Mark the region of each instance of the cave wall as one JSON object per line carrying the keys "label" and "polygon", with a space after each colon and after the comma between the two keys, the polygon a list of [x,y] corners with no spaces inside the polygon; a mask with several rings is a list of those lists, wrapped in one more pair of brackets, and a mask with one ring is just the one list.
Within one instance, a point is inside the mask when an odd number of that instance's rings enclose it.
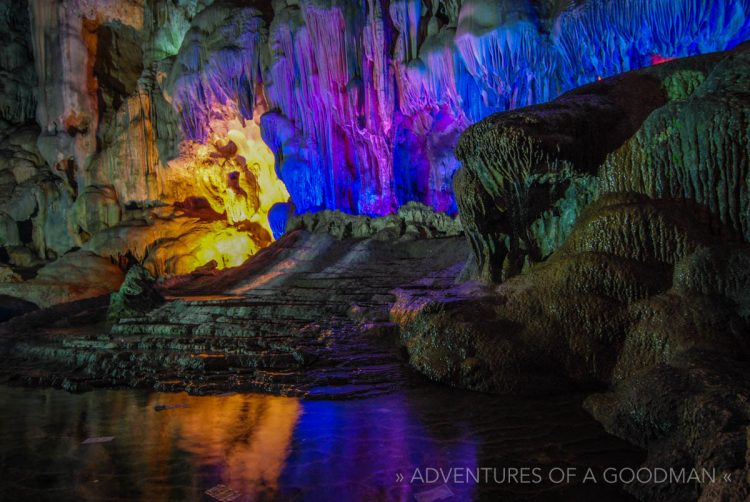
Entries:
{"label": "cave wall", "polygon": [[[230,253],[245,258],[283,232],[289,214],[331,209],[373,216],[393,213],[407,202],[416,201],[452,214],[458,210],[451,182],[460,164],[453,154],[459,137],[469,125],[500,111],[548,101],[564,91],[599,78],[675,58],[733,47],[750,35],[750,0],[584,0],[491,2],[476,0],[256,0],[0,0],[3,46],[0,56],[0,84],[4,90],[0,107],[0,245],[3,263],[32,268],[80,248],[99,249],[92,241],[137,233],[139,242],[122,241],[123,249],[105,255],[125,263],[154,254],[153,272],[181,273],[210,262],[235,263]],[[583,179],[577,197],[586,202],[593,192]],[[542,220],[535,231],[548,234],[558,223]],[[198,210],[187,215],[170,207]]]}
{"label": "cave wall", "polygon": [[3,66],[24,68],[19,72],[2,82],[19,96],[11,101],[17,115],[30,118],[32,107],[41,130],[39,152],[73,201],[89,187],[112,186],[113,204],[173,202],[189,196],[190,174],[166,167],[170,160],[180,155],[180,142],[208,143],[217,113],[259,122],[260,135],[273,152],[276,173],[284,182],[299,212],[330,209],[374,215],[390,214],[407,201],[417,200],[441,211],[457,211],[451,183],[459,164],[452,153],[460,135],[467,126],[497,111],[547,101],[576,86],[667,59],[731,48],[750,34],[749,0],[517,1],[501,3],[473,0],[363,0],[356,2],[328,0],[255,1],[169,0],[30,0],[26,2],[3,2],[7,19],[21,18],[9,36],[25,38],[23,50],[5,49]]}
{"label": "cave wall", "polygon": [[[497,113],[469,127],[462,136],[456,152],[463,165],[454,180],[464,227],[474,252],[475,276],[491,282],[500,282],[549,257],[565,240],[584,209],[602,194],[638,192],[653,198],[686,201],[701,207],[718,237],[748,241],[748,142],[746,132],[748,101],[745,89],[748,67],[748,43],[729,51],[686,58],[616,76],[572,90],[554,101],[513,112]],[[592,239],[592,243],[613,238],[605,233]]]}
{"label": "cave wall", "polygon": [[417,200],[442,211],[456,211],[450,180],[458,166],[452,152],[459,136],[467,126],[495,112],[548,101],[564,91],[606,77],[668,59],[730,48],[748,36],[750,3],[741,1],[581,1],[572,11],[561,8],[574,2],[493,2],[470,0],[461,2],[381,1],[347,2],[304,0],[274,3],[275,15],[269,31],[270,66],[264,74],[266,94],[277,114],[267,117],[267,137],[278,158],[278,169],[300,211],[328,208],[368,214],[385,214],[409,200]]}

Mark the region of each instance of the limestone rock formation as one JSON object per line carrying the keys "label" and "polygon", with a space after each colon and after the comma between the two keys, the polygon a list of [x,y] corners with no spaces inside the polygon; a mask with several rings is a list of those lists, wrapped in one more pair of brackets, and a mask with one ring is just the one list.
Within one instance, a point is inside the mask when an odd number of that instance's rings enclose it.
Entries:
{"label": "limestone rock formation", "polygon": [[519,1],[498,3],[480,0],[371,2],[365,11],[350,2],[305,0],[297,2],[277,1],[269,31],[270,65],[264,79],[270,104],[279,111],[265,118],[264,134],[276,155],[278,170],[300,211],[334,209],[363,214],[386,214],[407,201],[416,200],[442,211],[455,211],[449,183],[458,166],[451,153],[461,132],[470,124],[496,112],[550,100],[568,89],[669,58],[684,56],[730,48],[743,39],[748,20],[746,2],[718,2],[713,10],[698,2],[631,1],[627,3],[590,1],[578,2]]}
{"label": "limestone rock formation", "polygon": [[708,208],[718,224],[729,226],[742,235],[745,240],[750,240],[750,139],[741,124],[747,124],[750,113],[750,103],[745,94],[750,82],[750,46],[728,56],[707,75],[691,69],[686,69],[672,76],[669,85],[670,92],[678,97],[648,117],[636,134],[606,160],[602,173],[603,189],[611,191],[637,191],[653,197],[683,198],[693,200]]}
{"label": "limestone rock formation", "polygon": [[[30,270],[85,245],[100,234],[130,236],[117,242],[127,246],[101,256],[144,261],[155,230],[133,232],[154,208],[169,206],[195,208],[196,229],[174,234],[166,224],[161,246],[144,263],[152,272],[171,275],[191,271],[215,261],[218,267],[234,265],[281,235],[291,207],[297,213],[339,210],[368,217],[393,214],[413,200],[454,216],[457,210],[451,180],[459,165],[452,152],[464,128],[492,113],[548,100],[577,85],[667,59],[735,47],[748,33],[747,1],[716,0],[714,9],[697,8],[693,3],[634,1],[623,11],[612,2],[552,2],[529,0],[499,4],[470,0],[346,2],[293,1],[115,0],[3,0],[0,4],[3,45],[0,68],[4,102],[0,104],[0,246]],[[498,203],[480,194],[481,177],[459,173],[456,186],[477,198],[461,202],[464,222],[477,253],[467,271],[493,280],[522,270],[529,263],[549,255],[565,238],[578,213],[599,191],[597,183],[579,168],[571,176],[543,172],[530,190],[551,200],[534,207],[527,238],[519,240],[493,216],[480,223],[486,208]],[[620,140],[661,97],[643,79],[635,91],[592,100],[612,117],[595,125]],[[693,92],[705,73],[693,63],[689,71],[675,73],[664,86],[672,100]],[[361,228],[362,236],[381,231],[382,238],[450,234],[419,222],[399,230],[398,215],[391,230]],[[589,149],[597,159],[619,145],[597,140],[603,151]],[[554,149],[548,153],[552,161],[567,159]]]}
{"label": "limestone rock formation", "polygon": [[[740,481],[747,471],[745,425],[750,417],[744,398],[749,393],[747,362],[750,358],[748,305],[745,292],[750,284],[741,264],[750,260],[750,245],[741,242],[728,245],[712,232],[708,216],[700,207],[670,200],[652,200],[636,194],[610,194],[586,209],[563,246],[544,262],[496,287],[468,283],[447,290],[426,292],[402,287],[390,315],[401,326],[402,338],[413,366],[437,381],[485,392],[544,395],[572,389],[604,389],[612,384],[614,391],[590,397],[587,407],[611,432],[650,449],[648,466],[675,465],[735,472]],[[672,489],[677,491],[663,495],[658,485],[634,486],[633,491],[644,499],[679,500],[698,488],[692,485]],[[687,414],[708,406],[716,412],[693,417]],[[695,282],[718,271],[718,279]],[[706,493],[727,493],[712,487]],[[666,403],[658,396],[670,396]]]}
{"label": "limestone rock formation", "polygon": [[22,299],[29,301],[42,308],[58,304],[106,295],[118,290],[124,278],[124,274],[119,267],[110,260],[86,251],[76,251],[65,255],[40,269],[34,278],[21,282],[0,283],[0,294]]}
{"label": "limestone rock formation", "polygon": [[338,211],[323,211],[294,217],[287,223],[287,231],[302,229],[317,233],[328,233],[339,239],[354,238],[358,239],[373,237],[380,240],[414,239],[444,237],[452,237],[462,234],[462,228],[459,220],[452,218],[444,213],[437,213],[429,207],[419,203],[413,202],[400,207],[396,214],[379,218],[375,218],[359,215],[351,215]]}
{"label": "limestone rock formation", "polygon": [[134,266],[128,272],[119,290],[110,296],[110,303],[107,316],[110,321],[117,321],[123,318],[133,318],[144,314],[157,307],[164,302],[164,298],[155,287],[156,280],[146,269],[140,266]]}
{"label": "limestone rock formation", "polygon": [[[401,326],[402,340],[413,365],[433,379],[465,388],[501,393],[542,394],[585,388],[598,391],[586,401],[586,408],[613,433],[649,450],[645,466],[676,466],[732,473],[735,484],[634,484],[626,487],[643,500],[742,499],[748,492],[747,398],[750,354],[748,304],[750,245],[745,231],[748,139],[731,124],[748,122],[742,117],[750,103],[741,82],[748,70],[746,46],[729,53],[688,59],[625,75],[579,89],[550,104],[495,116],[468,129],[457,150],[465,165],[455,179],[465,230],[473,249],[479,278],[505,281],[499,284],[469,282],[446,290],[429,292],[401,289],[391,316]],[[505,274],[514,235],[527,246],[520,251],[531,257],[521,273]],[[570,223],[551,240],[546,219],[572,205]],[[533,190],[545,176],[567,180],[560,190]],[[520,192],[531,217],[514,220]],[[620,85],[639,92],[629,102]],[[530,182],[520,186],[518,172]],[[602,140],[588,146],[595,135]],[[587,186],[584,197],[575,194]]]}
{"label": "limestone rock formation", "polygon": [[80,229],[90,235],[95,234],[106,228],[117,225],[121,219],[121,207],[117,198],[117,194],[113,187],[109,186],[89,186],[82,191],[77,198],[72,209],[74,213],[74,221]]}
{"label": "limestone rock formation", "polygon": [[[438,382],[480,391],[529,395],[594,389],[585,406],[611,431],[649,449],[651,464],[677,459],[678,463],[747,475],[748,327],[750,312],[750,137],[750,47],[741,44],[750,34],[750,0],[507,1],[467,0],[0,0],[0,317],[15,317],[0,327],[0,347],[26,382],[76,386],[123,384],[206,392],[233,387],[310,396],[364,396],[408,380],[394,340],[396,332],[412,366]],[[698,488],[685,485],[667,494],[648,486],[635,493],[644,498],[682,499]],[[59,334],[59,328],[86,328],[107,319],[115,323],[108,335]],[[706,488],[705,497],[742,496],[747,486]]]}
{"label": "limestone rock formation", "polygon": [[230,226],[220,217],[203,218],[188,211],[169,207],[163,207],[146,211],[143,217],[130,219],[122,224],[99,232],[83,245],[82,249],[126,266],[133,263],[140,263],[156,277],[185,274],[210,264],[219,269],[238,266],[272,240],[270,235],[261,225],[247,224],[241,227]]}
{"label": "limestone rock formation", "polygon": [[[409,385],[415,376],[402,359],[394,328],[387,316],[394,299],[389,290],[420,279],[423,290],[439,289],[451,283],[468,251],[463,237],[386,242],[374,239],[336,239],[327,234],[296,231],[286,235],[235,270],[199,270],[192,275],[160,280],[157,290],[170,299],[162,304],[146,269],[133,266],[119,292],[106,299],[85,300],[36,312],[0,325],[0,350],[11,362],[3,366],[3,375],[14,374],[17,381],[83,390],[102,385],[123,385],[200,394],[228,391],[267,392],[313,398],[368,397]],[[101,331],[108,314],[114,322],[108,332]]]}
{"label": "limestone rock formation", "polygon": [[[520,112],[508,112],[495,115],[470,127],[462,137],[455,154],[464,164],[454,181],[457,199],[482,279],[493,281],[503,278],[503,263],[507,258],[519,262],[527,255],[534,261],[544,258],[561,243],[580,212],[601,191],[631,189],[624,186],[614,186],[607,171],[598,177],[600,167],[614,165],[617,151],[633,136],[661,137],[647,124],[672,106],[684,106],[685,95],[700,88],[697,83],[716,73],[720,76],[726,56],[714,54],[675,61],[619,76],[576,89],[548,104],[535,106]],[[548,210],[568,221],[558,233],[553,247],[548,241],[550,233],[537,230],[550,226],[543,220]],[[697,142],[682,142],[686,150],[698,151]],[[729,60],[741,59],[748,49],[737,49],[736,56],[729,56]],[[505,243],[509,234],[521,239],[521,244]],[[633,161],[650,173],[648,162]],[[542,180],[551,174],[555,176],[545,185]],[[656,196],[678,194],[650,193]],[[726,83],[733,79],[727,75]]]}

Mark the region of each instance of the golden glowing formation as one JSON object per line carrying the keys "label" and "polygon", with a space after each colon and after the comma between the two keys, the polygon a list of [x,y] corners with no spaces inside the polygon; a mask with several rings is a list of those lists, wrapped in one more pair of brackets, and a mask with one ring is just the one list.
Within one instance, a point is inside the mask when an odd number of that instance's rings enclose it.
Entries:
{"label": "golden glowing formation", "polygon": [[274,241],[267,214],[275,204],[289,201],[289,194],[283,182],[276,176],[274,155],[262,139],[259,125],[260,117],[265,111],[265,107],[256,105],[253,120],[243,120],[233,106],[215,105],[210,128],[209,141],[205,144],[187,141],[182,144],[179,157],[169,163],[168,168],[171,173],[170,198],[177,202],[190,201],[190,205],[211,213],[207,218],[213,218],[209,231],[191,232],[158,249],[155,257],[155,265],[151,266],[157,274],[186,274],[213,261],[218,269],[239,266],[248,258]]}
{"label": "golden glowing formation", "polygon": [[144,262],[144,266],[155,276],[190,274],[197,269],[213,262],[218,270],[238,266],[270,242],[269,234],[263,233],[259,237],[252,232],[227,225],[225,221],[214,221],[212,222],[196,222],[185,232],[174,238],[162,239],[159,245],[152,250]]}
{"label": "golden glowing formation", "polygon": [[[107,411],[118,418],[101,428],[91,429],[74,441],[78,444],[90,435],[115,436],[114,444],[119,444],[115,455],[107,448],[86,448],[80,450],[83,455],[78,473],[77,496],[80,500],[101,500],[113,496],[107,489],[118,484],[106,482],[121,475],[123,466],[129,466],[136,484],[128,489],[132,497],[150,501],[189,500],[204,491],[189,484],[175,485],[174,465],[179,465],[187,472],[186,479],[200,480],[208,474],[211,478],[207,483],[224,484],[246,496],[243,500],[272,500],[278,491],[280,477],[290,451],[294,430],[303,409],[298,399],[252,394],[243,395],[199,397],[182,394],[153,394],[142,400],[131,393],[111,392],[106,395]],[[87,416],[96,418],[102,413],[101,395],[92,394],[75,402],[81,403],[67,417]],[[66,422],[70,435],[80,433],[80,425],[74,420]],[[139,445],[139,450],[128,448],[128,444]]]}
{"label": "golden glowing formation", "polygon": [[245,222],[258,223],[270,233],[271,229],[268,223],[268,212],[274,204],[288,201],[289,195],[284,184],[276,175],[274,167],[274,155],[261,138],[259,123],[260,117],[265,111],[256,107],[254,119],[246,122],[228,107],[216,106],[215,118],[211,123],[210,140],[205,144],[186,142],[180,156],[169,163],[169,167],[180,171],[187,185],[183,187],[181,195],[185,198],[196,197],[205,199],[216,213],[225,214],[229,224],[234,225]]}

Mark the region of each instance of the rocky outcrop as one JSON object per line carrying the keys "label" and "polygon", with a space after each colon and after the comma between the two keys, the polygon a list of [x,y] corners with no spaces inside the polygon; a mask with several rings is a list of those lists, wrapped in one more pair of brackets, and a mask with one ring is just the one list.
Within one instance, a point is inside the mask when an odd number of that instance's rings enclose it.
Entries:
{"label": "rocky outcrop", "polygon": [[220,269],[237,267],[263,247],[258,243],[269,244],[272,236],[261,226],[256,224],[247,224],[241,227],[231,226],[222,218],[209,210],[208,213],[165,206],[145,211],[142,217],[129,220],[120,225],[101,231],[83,245],[82,249],[126,266],[138,262],[156,277],[188,274],[199,268],[209,266]]}
{"label": "rocky outcrop", "polygon": [[316,233],[327,233],[339,239],[356,238],[354,239],[373,238],[380,240],[393,241],[400,239],[420,239],[458,236],[463,232],[460,221],[451,217],[444,213],[437,213],[429,207],[418,203],[412,202],[401,207],[396,214],[379,218],[375,218],[359,215],[352,215],[336,211],[323,211],[316,213],[306,213],[302,215],[293,217],[287,224],[287,231],[302,229]]}
{"label": "rocky outcrop", "polygon": [[0,283],[0,294],[22,299],[29,301],[42,308],[89,298],[107,295],[118,290],[124,278],[122,270],[110,260],[86,251],[76,251],[65,255],[53,262],[39,269],[35,277],[22,282],[16,282]]}
{"label": "rocky outcrop", "polygon": [[648,483],[644,485],[634,484],[628,489],[642,500],[745,500],[750,492],[748,477],[750,470],[747,460],[748,449],[747,430],[750,414],[747,402],[748,393],[746,361],[737,362],[736,358],[716,355],[698,348],[674,354],[671,364],[653,367],[617,384],[611,392],[592,395],[584,405],[610,432],[647,449],[649,453],[643,467],[651,469],[668,465],[675,469],[705,469],[716,476],[716,482],[675,484]]}
{"label": "rocky outcrop", "polygon": [[[109,300],[89,300],[32,313],[0,326],[0,349],[9,362],[3,366],[3,375],[17,382],[63,386],[70,390],[84,390],[95,386],[128,385],[167,391],[185,390],[201,394],[227,391],[260,391],[314,398],[366,397],[408,385],[415,376],[402,358],[388,313],[394,299],[390,292],[394,287],[419,280],[425,290],[442,288],[451,283],[468,251],[462,237],[385,242],[372,239],[338,240],[329,235],[295,231],[279,240],[242,266],[231,271],[201,270],[188,277],[176,277],[152,284],[145,269],[132,267],[120,291]],[[101,323],[107,319],[107,311],[115,321],[108,332]],[[76,327],[61,333],[60,327]],[[159,294],[168,300],[161,304]]]}
{"label": "rocky outcrop", "polygon": [[[519,271],[524,260],[537,261],[547,256],[563,242],[582,209],[592,201],[599,192],[615,189],[607,174],[597,177],[600,166],[615,162],[607,156],[621,148],[633,134],[643,134],[652,113],[682,99],[687,92],[696,91],[698,82],[708,77],[726,56],[715,54],[676,61],[615,77],[571,91],[551,103],[528,108],[522,111],[497,114],[468,128],[460,140],[455,154],[464,165],[454,180],[454,187],[465,227],[473,248],[480,279],[495,281]],[[565,225],[550,225],[548,219],[555,214]],[[515,244],[510,237],[521,240]]]}
{"label": "rocky outcrop", "polygon": [[107,315],[108,320],[115,322],[122,318],[133,318],[143,315],[157,307],[164,302],[163,296],[157,291],[155,278],[145,268],[136,265],[130,269],[126,275],[123,283],[118,291],[110,296],[110,303]]}
{"label": "rocky outcrop", "polygon": [[[586,209],[564,244],[548,260],[496,287],[469,283],[440,291],[400,289],[391,316],[401,327],[401,335],[412,365],[436,381],[485,392],[543,395],[583,388],[607,392],[590,397],[586,406],[611,432],[649,449],[648,466],[675,466],[733,472],[737,484],[724,486],[670,485],[632,485],[632,492],[647,500],[682,500],[704,489],[706,498],[746,491],[746,426],[750,418],[747,406],[750,348],[747,338],[750,327],[746,294],[750,281],[740,265],[750,259],[750,245],[718,240],[704,208],[672,200],[655,200],[633,193],[606,195]],[[718,277],[703,283],[695,280],[714,274]]]}
{"label": "rocky outcrop", "polygon": [[[730,53],[694,58],[628,74],[579,89],[550,104],[495,116],[470,128],[459,144],[458,153],[465,164],[455,181],[464,227],[474,252],[478,278],[505,281],[500,284],[465,283],[445,291],[415,292],[402,288],[391,316],[401,326],[402,340],[413,366],[437,381],[481,391],[517,394],[543,394],[585,388],[595,391],[585,406],[611,432],[649,450],[646,466],[702,469],[730,476],[733,481],[701,485],[697,483],[633,484],[626,487],[643,500],[743,499],[748,492],[748,364],[750,358],[748,302],[750,248],[745,231],[748,139],[737,129],[749,104],[743,87],[748,47],[741,47]],[[526,255],[524,266],[507,273],[512,252]],[[551,175],[560,188],[540,190],[540,180]],[[566,213],[571,216],[566,227],[548,218]],[[630,81],[627,92],[617,87]],[[550,234],[542,228],[563,229]]]}
{"label": "rocky outcrop", "polygon": [[708,74],[687,68],[671,76],[670,93],[678,97],[648,117],[635,135],[609,156],[602,170],[603,189],[610,191],[637,191],[651,196],[693,200],[709,209],[717,224],[730,227],[743,236],[746,241],[750,239],[750,138],[744,125],[750,120],[750,102],[745,94],[750,82],[750,47],[729,55]]}

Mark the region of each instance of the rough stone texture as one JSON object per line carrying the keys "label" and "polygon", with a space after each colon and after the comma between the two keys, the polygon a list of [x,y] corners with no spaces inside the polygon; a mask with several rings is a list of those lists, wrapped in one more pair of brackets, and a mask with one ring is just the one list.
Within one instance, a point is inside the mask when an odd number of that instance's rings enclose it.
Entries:
{"label": "rough stone texture", "polygon": [[0,264],[0,282],[7,283],[16,282],[20,282],[23,280],[20,275],[19,275],[9,266],[4,264]]}
{"label": "rough stone texture", "polygon": [[118,291],[110,296],[110,303],[107,315],[108,320],[116,322],[122,318],[133,318],[144,314],[163,303],[164,299],[156,288],[156,282],[152,275],[144,268],[140,266],[134,266],[128,272],[123,283]]}
{"label": "rough stone texture", "polygon": [[750,240],[750,139],[746,125],[750,119],[750,100],[747,96],[747,90],[750,85],[750,47],[728,56],[707,75],[689,87],[690,93],[686,92],[648,117],[636,134],[608,158],[602,171],[603,189],[613,191],[637,191],[651,196],[691,199],[708,208],[717,221],[742,234],[745,240]]}
{"label": "rough stone texture", "polygon": [[[395,327],[388,319],[394,297],[388,292],[395,287],[421,278],[423,290],[444,288],[452,282],[469,250],[461,237],[393,242],[374,240],[338,240],[329,235],[296,231],[278,241],[238,269],[227,271],[205,270],[192,276],[161,280],[160,292],[168,302],[133,317],[122,317],[110,328],[104,325],[108,308],[106,300],[60,306],[14,320],[0,327],[0,346],[11,363],[3,366],[4,376],[15,375],[12,380],[35,384],[63,385],[72,390],[105,385],[144,386],[166,391],[187,390],[198,394],[231,390],[262,391],[318,398],[368,396],[406,385],[413,376],[400,354]],[[141,302],[141,295],[130,295],[143,286],[144,269],[132,269],[122,290],[113,297],[112,305],[119,305],[121,296]],[[75,310],[79,315],[49,317],[49,312]]]}
{"label": "rough stone texture", "polygon": [[437,213],[432,208],[416,202],[411,202],[401,207],[396,214],[380,218],[375,218],[359,215],[352,215],[337,211],[323,211],[315,213],[307,213],[291,218],[287,225],[287,231],[303,229],[316,233],[327,233],[339,239],[352,238],[370,238],[391,241],[401,238],[408,239],[418,239],[456,236],[462,234],[462,229],[460,221],[451,217],[444,213]]}
{"label": "rough stone texture", "polygon": [[89,234],[94,234],[106,228],[117,225],[121,219],[121,207],[117,198],[116,191],[110,186],[89,186],[82,191],[77,198],[72,209],[75,214],[74,221],[81,230]]}
{"label": "rough stone texture", "polygon": [[612,385],[612,392],[592,396],[586,405],[610,432],[649,449],[648,467],[694,467],[734,472],[735,485],[701,487],[694,484],[634,485],[627,488],[644,500],[684,500],[703,492],[706,500],[747,492],[747,439],[750,347],[747,293],[750,283],[744,265],[750,257],[750,245],[720,240],[703,208],[682,202],[653,199],[633,193],[606,195],[585,210],[565,243],[546,261],[496,287],[471,283],[436,291],[400,289],[391,316],[401,327],[401,335],[412,365],[434,380],[473,390],[515,394],[547,394],[582,388],[603,390]]}
{"label": "rough stone texture", "polygon": [[83,245],[82,249],[124,264],[132,260],[142,264],[155,277],[171,275],[188,274],[197,269],[211,264],[220,269],[239,266],[260,249],[259,242],[271,240],[267,232],[261,226],[250,224],[240,228],[228,225],[226,220],[214,216],[205,218],[187,211],[170,207],[160,207],[147,212],[143,218],[133,219],[98,233]]}
{"label": "rough stone texture", "polygon": [[0,213],[0,244],[4,247],[21,245],[17,223],[9,216],[3,213]]}
{"label": "rough stone texture", "polygon": [[[616,385],[612,392],[591,396],[586,403],[587,409],[613,433],[647,449],[649,454],[644,466],[652,468],[667,465],[677,468],[704,468],[717,474],[717,482],[700,485],[695,483],[664,485],[632,485],[628,489],[643,500],[746,500],[750,492],[749,481],[747,425],[750,417],[747,363],[732,357],[718,356],[698,350],[680,353],[671,365],[658,365]],[[731,476],[728,481],[723,480],[724,475]]]}
{"label": "rough stone texture", "polygon": [[[563,241],[570,229],[570,223],[553,234],[537,231],[547,225],[539,220],[548,211],[560,214],[563,220],[574,221],[582,209],[602,190],[612,189],[609,184],[600,189],[594,176],[609,154],[619,148],[639,130],[652,112],[681,97],[696,86],[681,83],[680,77],[688,73],[698,81],[707,77],[725,56],[714,54],[671,62],[604,80],[572,91],[548,104],[531,107],[521,111],[496,114],[468,128],[459,141],[456,153],[463,166],[454,180],[454,187],[465,227],[473,248],[481,280],[496,281],[503,277],[503,263],[510,249],[504,242],[508,234],[532,233],[521,253],[537,260],[546,256]],[[517,222],[513,220],[514,205],[520,205],[526,215]],[[557,175],[551,180],[540,184],[539,173],[550,173]],[[517,196],[516,185],[526,189]],[[578,193],[567,192],[575,185]]]}
{"label": "rough stone texture", "polygon": [[277,1],[269,30],[270,62],[264,82],[274,113],[265,117],[264,136],[276,154],[278,169],[300,211],[335,209],[379,216],[412,199],[442,210],[454,210],[449,181],[458,166],[451,153],[461,132],[470,124],[496,112],[547,101],[574,87],[673,57],[730,48],[747,35],[747,2],[714,2],[709,10],[704,2],[633,0],[624,3],[608,1],[573,2],[520,0],[497,2],[478,0],[424,2],[412,0],[360,4],[340,1]]}
{"label": "rough stone texture", "polygon": [[[404,287],[392,312],[413,365],[435,380],[477,390],[517,394],[558,392],[562,387],[598,389],[585,406],[609,431],[649,450],[646,466],[707,469],[731,474],[734,482],[631,485],[626,488],[643,500],[744,500],[749,492],[747,427],[750,422],[749,396],[750,322],[748,303],[750,248],[745,230],[748,144],[744,129],[747,96],[745,84],[747,46],[730,53],[690,59],[622,76],[574,91],[551,104],[495,116],[469,129],[457,151],[466,164],[455,180],[465,228],[473,249],[479,278],[506,278],[504,262],[518,227],[510,217],[516,171],[533,178],[535,169],[547,176],[551,157],[595,188],[582,198],[573,193],[553,197],[527,189],[528,207],[574,205],[575,221],[548,250],[552,254],[541,263],[526,263],[524,273],[495,286],[470,283],[444,291],[411,293]],[[628,90],[609,103],[623,82],[631,82]],[[539,161],[531,169],[521,164],[531,159]],[[522,237],[529,243],[540,242],[534,235]],[[529,228],[544,229],[538,219]]]}
{"label": "rough stone texture", "polygon": [[29,301],[43,308],[62,303],[66,303],[83,299],[106,295],[118,290],[124,278],[124,274],[119,267],[107,259],[85,251],[76,251],[65,255],[40,269],[35,277],[23,282],[0,283],[0,294],[11,296]]}

